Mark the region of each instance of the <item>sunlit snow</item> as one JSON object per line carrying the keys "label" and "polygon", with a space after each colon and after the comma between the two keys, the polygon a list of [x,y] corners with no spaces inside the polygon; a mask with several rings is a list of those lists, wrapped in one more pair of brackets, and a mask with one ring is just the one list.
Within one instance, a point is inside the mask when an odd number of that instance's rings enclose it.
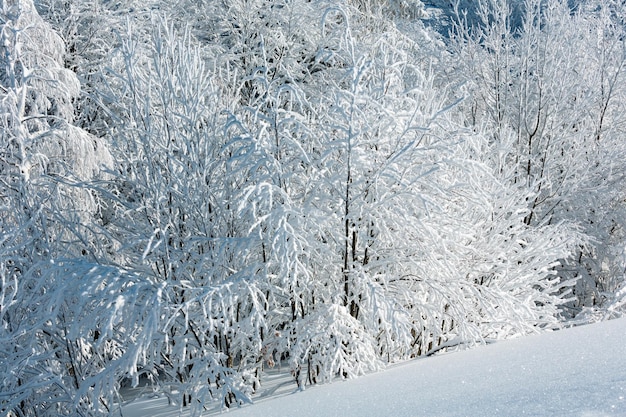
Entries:
{"label": "sunlit snow", "polygon": [[[266,381],[272,392],[256,400],[254,404],[223,413],[232,417],[255,416],[295,416],[299,417],[318,416],[576,416],[626,416],[626,318],[502,342],[461,352],[412,361],[358,379],[311,387],[303,392],[296,392],[293,384],[278,384]],[[124,417],[161,417],[178,415],[178,407],[169,406],[164,398],[142,398],[124,407]]]}

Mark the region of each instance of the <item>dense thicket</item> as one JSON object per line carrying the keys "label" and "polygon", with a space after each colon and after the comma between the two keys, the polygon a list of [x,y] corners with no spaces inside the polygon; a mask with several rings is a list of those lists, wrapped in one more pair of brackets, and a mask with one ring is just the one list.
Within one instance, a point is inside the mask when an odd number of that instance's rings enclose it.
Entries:
{"label": "dense thicket", "polygon": [[421,23],[427,12],[419,1],[241,0],[178,2],[16,0],[1,2],[0,185],[0,412],[21,416],[114,414],[122,402],[121,387],[145,379],[177,405],[198,413],[215,403],[227,406],[245,401],[263,383],[261,369],[281,361],[299,386],[361,375],[391,362],[620,314],[624,293],[624,117],[625,10],[618,0],[588,1],[572,9],[567,1],[481,2],[470,20],[461,13],[449,36],[443,38]]}

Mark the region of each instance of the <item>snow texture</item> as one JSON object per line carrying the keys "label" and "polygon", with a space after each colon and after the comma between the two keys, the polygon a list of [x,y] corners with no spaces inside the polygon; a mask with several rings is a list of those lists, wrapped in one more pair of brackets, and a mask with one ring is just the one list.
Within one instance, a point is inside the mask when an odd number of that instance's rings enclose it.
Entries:
{"label": "snow texture", "polygon": [[[258,399],[255,404],[224,413],[230,417],[259,416],[296,416],[300,417],[329,416],[511,416],[626,416],[626,318],[506,341],[457,353],[447,354],[401,364],[382,372],[355,379],[312,387],[303,392]],[[124,417],[149,416],[153,417],[177,415],[175,409],[164,405],[162,399],[139,399],[125,407]]]}

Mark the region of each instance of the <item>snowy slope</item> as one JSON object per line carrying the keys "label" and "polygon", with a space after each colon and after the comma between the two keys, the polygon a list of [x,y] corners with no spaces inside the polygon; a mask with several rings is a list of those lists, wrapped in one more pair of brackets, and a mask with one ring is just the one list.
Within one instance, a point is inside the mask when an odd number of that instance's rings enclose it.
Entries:
{"label": "snowy slope", "polygon": [[[413,361],[362,378],[313,387],[306,391],[280,395],[225,413],[232,417],[255,416],[295,416],[299,417],[318,416],[603,416],[626,416],[626,318],[503,342],[462,352]],[[125,417],[177,415],[176,409],[163,406],[162,399],[137,401],[126,408]]]}

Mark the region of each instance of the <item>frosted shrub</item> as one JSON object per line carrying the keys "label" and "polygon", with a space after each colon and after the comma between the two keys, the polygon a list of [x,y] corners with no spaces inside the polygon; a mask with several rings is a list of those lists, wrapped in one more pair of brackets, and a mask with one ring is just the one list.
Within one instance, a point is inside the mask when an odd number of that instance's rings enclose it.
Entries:
{"label": "frosted shrub", "polygon": [[330,305],[326,307],[321,306],[309,315],[294,322],[286,332],[293,341],[294,345],[289,348],[289,360],[291,371],[295,378],[299,387],[303,388],[307,384],[329,382],[336,377],[351,378],[379,369],[382,365],[375,351],[375,342],[359,322],[350,315],[346,307],[339,305]]}

